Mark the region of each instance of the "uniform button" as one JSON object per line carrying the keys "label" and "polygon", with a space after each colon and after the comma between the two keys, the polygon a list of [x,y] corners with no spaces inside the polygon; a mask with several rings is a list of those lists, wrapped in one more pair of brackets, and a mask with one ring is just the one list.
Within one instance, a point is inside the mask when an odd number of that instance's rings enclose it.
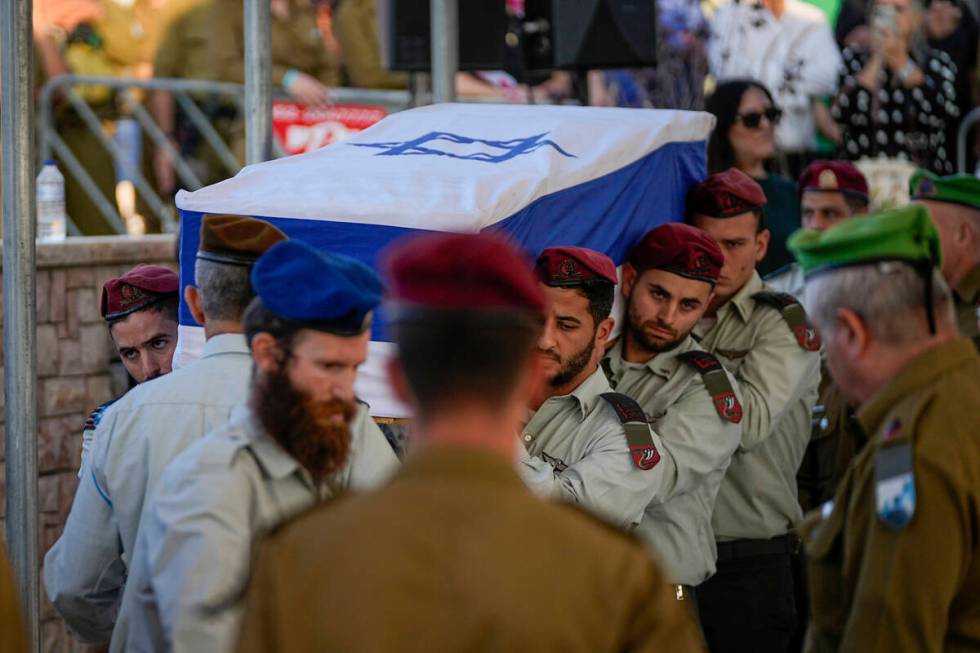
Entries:
{"label": "uniform button", "polygon": [[526,442],[530,442],[532,438],[532,436],[531,435],[526,433],[523,437]]}

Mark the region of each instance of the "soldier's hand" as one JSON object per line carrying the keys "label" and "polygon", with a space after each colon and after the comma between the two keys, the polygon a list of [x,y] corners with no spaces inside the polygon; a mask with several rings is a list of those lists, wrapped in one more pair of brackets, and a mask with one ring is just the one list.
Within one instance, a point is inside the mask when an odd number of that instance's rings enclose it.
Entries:
{"label": "soldier's hand", "polygon": [[290,96],[297,101],[308,106],[318,108],[326,108],[330,102],[330,98],[329,89],[315,78],[307,74],[301,72],[294,75],[286,89]]}

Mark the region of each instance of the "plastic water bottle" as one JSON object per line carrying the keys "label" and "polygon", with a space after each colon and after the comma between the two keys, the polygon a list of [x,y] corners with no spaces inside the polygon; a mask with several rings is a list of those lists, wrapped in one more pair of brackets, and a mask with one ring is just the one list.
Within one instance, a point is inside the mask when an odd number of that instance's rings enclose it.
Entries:
{"label": "plastic water bottle", "polygon": [[37,220],[37,237],[40,242],[60,242],[66,240],[67,230],[67,224],[65,206],[65,185],[64,178],[58,169],[55,160],[46,160],[36,180]]}

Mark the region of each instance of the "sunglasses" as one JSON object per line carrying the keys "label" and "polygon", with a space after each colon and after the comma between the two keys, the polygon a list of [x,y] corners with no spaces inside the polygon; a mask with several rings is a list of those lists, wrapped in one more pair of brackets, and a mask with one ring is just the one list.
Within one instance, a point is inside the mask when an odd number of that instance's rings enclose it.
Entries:
{"label": "sunglasses", "polygon": [[747,128],[752,129],[756,129],[760,127],[763,116],[773,125],[777,125],[781,120],[783,112],[780,108],[771,107],[762,112],[752,112],[736,115],[736,121],[741,123]]}

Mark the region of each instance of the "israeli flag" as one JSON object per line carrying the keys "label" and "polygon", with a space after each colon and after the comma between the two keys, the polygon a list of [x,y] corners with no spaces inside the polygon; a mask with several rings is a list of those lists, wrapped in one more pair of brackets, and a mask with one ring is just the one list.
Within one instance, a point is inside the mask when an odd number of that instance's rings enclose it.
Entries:
{"label": "israeli flag", "polygon": [[[620,266],[632,245],[652,227],[683,218],[686,191],[706,175],[706,143],[715,119],[706,113],[631,109],[479,104],[441,104],[396,113],[350,139],[313,152],[249,166],[230,179],[193,192],[181,191],[175,199],[181,215],[180,270],[182,288],[193,281],[201,218],[206,214],[231,214],[253,216],[270,221],[289,235],[323,249],[350,255],[377,269],[379,252],[405,234],[428,231],[475,232],[504,231],[535,256],[546,247],[560,245],[586,246],[606,253]],[[360,370],[357,391],[375,416],[407,417],[410,411],[391,394],[385,378],[385,362],[393,352],[383,313],[375,316],[369,360]],[[203,348],[204,332],[182,304],[177,366],[193,360]]]}

